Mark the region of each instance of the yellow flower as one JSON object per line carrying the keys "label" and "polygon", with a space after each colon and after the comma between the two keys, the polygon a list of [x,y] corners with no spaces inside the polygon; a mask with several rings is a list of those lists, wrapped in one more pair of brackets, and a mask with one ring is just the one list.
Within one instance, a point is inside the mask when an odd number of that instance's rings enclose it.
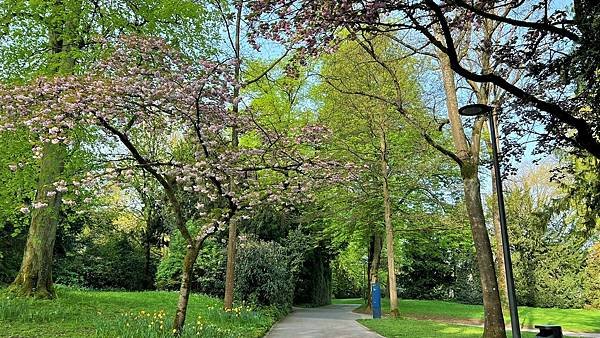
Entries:
{"label": "yellow flower", "polygon": [[172,332],[175,333],[178,331],[175,329],[173,329]]}

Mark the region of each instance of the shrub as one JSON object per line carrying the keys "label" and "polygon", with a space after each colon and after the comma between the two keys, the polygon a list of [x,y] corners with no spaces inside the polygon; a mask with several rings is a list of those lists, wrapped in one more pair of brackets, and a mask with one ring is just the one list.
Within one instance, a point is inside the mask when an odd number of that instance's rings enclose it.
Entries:
{"label": "shrub", "polygon": [[[192,282],[192,289],[197,292],[215,296],[222,296],[224,293],[224,286],[226,259],[225,249],[216,239],[209,239],[205,243],[199,254],[194,267]],[[157,269],[156,282],[157,289],[168,290],[175,290],[179,288],[181,282],[182,264],[185,254],[185,242],[180,234],[178,233],[173,236],[167,253],[161,260]]]}
{"label": "shrub", "polygon": [[585,294],[586,300],[586,304],[591,307],[600,309],[600,243],[596,243],[589,251],[587,259],[587,265],[585,270],[584,281]]}
{"label": "shrub", "polygon": [[66,257],[59,259],[54,272],[56,282],[61,284],[98,289],[114,289],[141,290],[144,286],[144,257],[141,247],[134,245],[123,233],[105,237],[104,240],[90,241],[80,251],[68,253]]}
{"label": "shrub", "polygon": [[536,265],[531,273],[534,279],[534,306],[539,307],[574,308],[582,308],[585,302],[585,296],[583,288],[583,275],[585,260],[584,253],[580,248],[582,246],[567,240],[567,242],[556,244],[545,245],[544,250],[538,254]]}
{"label": "shrub", "polygon": [[289,266],[290,261],[285,248],[276,242],[268,242],[252,239],[240,242],[236,260],[235,279],[235,288],[237,299],[263,306],[275,305],[284,308],[291,308],[294,289],[293,275]]}

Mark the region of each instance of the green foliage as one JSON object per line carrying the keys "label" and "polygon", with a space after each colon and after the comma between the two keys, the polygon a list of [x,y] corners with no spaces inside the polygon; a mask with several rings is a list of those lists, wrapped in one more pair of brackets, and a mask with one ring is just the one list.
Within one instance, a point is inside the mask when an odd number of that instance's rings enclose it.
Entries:
{"label": "green foliage", "polygon": [[[205,243],[199,254],[194,267],[193,275],[191,284],[194,291],[209,295],[222,296],[224,292],[224,287],[226,256],[224,246],[216,239],[209,239]],[[158,267],[156,277],[156,288],[163,290],[177,290],[181,282],[182,264],[185,254],[186,245],[185,241],[179,232],[175,232],[171,238],[168,250],[161,260]],[[191,225],[190,229],[195,229]]]}
{"label": "green foliage", "polygon": [[600,230],[600,160],[591,156],[585,157],[574,157],[572,156],[565,159],[567,167],[562,170],[567,175],[561,182],[561,188],[566,192],[566,196],[559,199],[557,205],[559,209],[571,214],[572,221],[575,222],[578,228],[584,235],[589,236]]}
{"label": "green foliage", "polygon": [[[28,1],[8,0],[0,3],[0,80],[15,80],[30,79],[40,74],[54,73],[63,63],[65,59],[77,60],[81,72],[89,62],[97,57],[99,44],[94,43],[98,36],[110,39],[124,33],[157,36],[161,36],[193,58],[213,54],[215,50],[213,42],[217,39],[217,30],[210,23],[215,20],[214,9],[205,4],[187,0],[174,2],[164,0],[142,1],[117,1],[109,3],[96,3],[79,0],[65,0],[58,2],[50,0]],[[61,38],[68,47],[58,52],[48,47],[52,40]]]}
{"label": "green foliage", "polygon": [[596,243],[592,248],[590,248],[587,259],[587,264],[585,272],[585,277],[584,287],[587,304],[593,308],[600,309],[600,278],[598,278],[600,275],[600,243]]}
{"label": "green foliage", "polygon": [[398,280],[398,284],[402,291],[400,297],[412,299],[444,299],[455,298],[460,301],[470,303],[474,301],[481,302],[481,295],[473,285],[480,282],[475,278],[473,282],[469,281],[468,277],[463,275],[465,271],[473,271],[471,264],[473,260],[472,247],[468,229],[464,228],[460,230],[438,231],[425,230],[404,235],[408,237],[402,248],[403,252],[402,269]]}
{"label": "green foliage", "polygon": [[514,276],[518,302],[522,305],[541,307],[580,308],[586,303],[584,289],[584,273],[586,256],[585,243],[576,231],[576,227],[564,214],[552,209],[552,191],[543,190],[548,188],[547,183],[540,183],[540,177],[533,176],[524,178],[522,184],[511,187],[506,196],[506,205]]}
{"label": "green foliage", "polygon": [[571,239],[561,243],[548,243],[547,239],[543,244],[540,251],[536,253],[535,266],[530,270],[527,273],[532,275],[533,283],[533,290],[534,297],[533,302],[528,304],[538,307],[573,308],[582,308],[586,301],[584,290],[584,282],[585,252],[581,249],[582,245]]}
{"label": "green foliage", "polygon": [[[170,325],[178,295],[172,292],[112,292],[84,291],[61,287],[57,287],[57,300],[45,301],[7,297],[0,291],[0,324],[2,335],[37,338],[66,337],[80,338],[89,337],[172,337]],[[281,315],[280,311],[269,308],[250,308],[246,306],[236,306],[232,312],[222,311],[222,300],[192,293],[188,310],[188,317],[183,337],[262,337],[265,333]]]}
{"label": "green foliage", "polygon": [[474,248],[470,248],[472,249],[460,254],[460,258],[457,259],[458,264],[455,268],[455,279],[453,287],[454,299],[462,303],[471,304],[482,304],[482,292],[479,272],[477,266]]}
{"label": "green foliage", "polygon": [[305,258],[302,271],[298,277],[294,298],[294,303],[312,306],[321,306],[331,304],[332,288],[332,274],[330,266],[331,259],[326,248],[318,247],[308,253]]}
{"label": "green foliage", "polygon": [[331,263],[332,267],[332,295],[336,298],[347,298],[360,297],[364,296],[367,279],[367,261],[363,258],[365,254],[362,241],[351,241],[345,249],[339,252],[339,254],[335,257]]}
{"label": "green foliage", "polygon": [[12,282],[18,271],[27,234],[27,225],[29,221],[29,215],[18,210],[34,200],[35,193],[37,165],[28,165],[32,157],[31,145],[28,141],[28,135],[24,130],[11,131],[13,132],[0,133],[0,143],[3,149],[0,153],[0,197],[0,284]]}
{"label": "green foliage", "polygon": [[247,239],[239,243],[239,248],[236,257],[235,282],[235,291],[238,299],[255,304],[264,306],[273,305],[283,308],[290,308],[292,304],[294,288],[293,272],[290,269],[290,261],[288,257],[286,248],[275,242],[268,242],[252,239]]}
{"label": "green foliage", "polygon": [[57,260],[54,276],[57,283],[66,285],[98,289],[113,289],[140,290],[144,288],[144,256],[141,248],[137,243],[133,243],[129,237],[123,234],[116,233],[102,238],[92,238],[76,252],[68,252],[66,257]]}

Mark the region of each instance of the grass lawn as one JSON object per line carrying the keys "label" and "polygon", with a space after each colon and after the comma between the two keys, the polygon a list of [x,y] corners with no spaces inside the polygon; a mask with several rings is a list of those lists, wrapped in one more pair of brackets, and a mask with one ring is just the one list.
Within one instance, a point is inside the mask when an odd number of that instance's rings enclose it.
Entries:
{"label": "grass lawn", "polygon": [[332,299],[332,304],[353,304],[362,305],[363,303],[363,299],[359,298],[350,298],[346,299]]}
{"label": "grass lawn", "polygon": [[[528,307],[519,307],[519,316],[522,326],[527,327],[533,327],[537,324],[552,324],[561,325],[564,331],[579,332],[600,332],[600,310],[575,309],[534,308]],[[401,316],[413,319],[427,319],[439,321],[452,321],[476,324],[483,322],[483,307],[479,305],[470,305],[451,302],[437,301],[411,300],[400,300],[399,309]],[[384,312],[389,312],[389,303],[387,299],[383,299],[382,304]],[[504,311],[507,325],[510,323],[510,317],[508,311]],[[361,300],[337,300],[335,301],[354,302],[361,302]]]}
{"label": "grass lawn", "polygon": [[[442,323],[428,320],[417,320],[411,319],[399,318],[397,319],[382,319],[378,320],[366,319],[359,320],[360,323],[372,330],[388,338],[403,337],[436,338],[444,337],[477,338],[481,338],[484,328]],[[534,338],[537,334],[528,332],[523,332],[521,337],[528,338]],[[506,336],[511,337],[510,332]]]}
{"label": "grass lawn", "polygon": [[[164,337],[172,337],[171,326],[178,296],[177,292],[129,292],[81,291],[59,287],[57,291],[57,299],[51,301],[12,299],[0,290],[0,337]],[[200,295],[191,295],[184,337],[198,336],[205,337],[262,337],[276,320],[277,315],[276,311],[256,310],[240,306],[229,312],[222,311],[222,300]]]}

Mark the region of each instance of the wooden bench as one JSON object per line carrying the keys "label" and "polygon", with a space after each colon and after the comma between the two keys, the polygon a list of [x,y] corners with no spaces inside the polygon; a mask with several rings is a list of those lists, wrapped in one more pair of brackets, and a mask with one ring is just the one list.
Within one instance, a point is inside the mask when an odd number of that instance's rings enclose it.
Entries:
{"label": "wooden bench", "polygon": [[559,338],[563,338],[563,336],[561,326],[555,325],[535,325],[535,329],[539,329],[540,332],[535,336],[538,337],[546,337]]}

